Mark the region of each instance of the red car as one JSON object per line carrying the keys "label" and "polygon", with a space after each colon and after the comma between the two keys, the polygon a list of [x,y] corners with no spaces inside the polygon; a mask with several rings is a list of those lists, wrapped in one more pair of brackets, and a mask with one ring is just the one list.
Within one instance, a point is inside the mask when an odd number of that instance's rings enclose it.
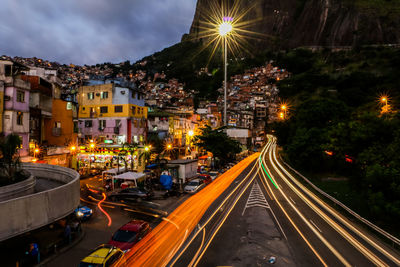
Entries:
{"label": "red car", "polygon": [[113,235],[111,239],[108,243],[109,244],[119,248],[125,252],[127,251],[134,245],[138,242],[147,234],[151,231],[151,228],[147,222],[140,220],[132,220],[118,229]]}
{"label": "red car", "polygon": [[212,179],[210,175],[208,174],[200,174],[198,177],[198,178],[203,180],[206,185],[210,184],[213,180]]}

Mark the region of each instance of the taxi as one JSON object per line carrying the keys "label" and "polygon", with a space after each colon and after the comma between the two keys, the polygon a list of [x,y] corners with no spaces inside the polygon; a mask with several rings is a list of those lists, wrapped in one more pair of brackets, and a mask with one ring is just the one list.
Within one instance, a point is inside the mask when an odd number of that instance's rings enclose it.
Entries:
{"label": "taxi", "polygon": [[125,266],[126,260],[125,262],[124,252],[118,248],[114,246],[106,244],[103,244],[98,247],[80,262],[79,267],[94,267],[117,266]]}

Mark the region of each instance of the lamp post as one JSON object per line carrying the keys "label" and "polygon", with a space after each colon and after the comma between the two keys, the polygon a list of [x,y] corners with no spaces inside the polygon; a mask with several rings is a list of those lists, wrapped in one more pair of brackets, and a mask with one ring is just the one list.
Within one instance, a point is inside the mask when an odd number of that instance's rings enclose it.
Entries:
{"label": "lamp post", "polygon": [[34,153],[34,157],[33,162],[36,162],[37,161],[36,154],[38,154],[40,151],[40,149],[36,147],[35,146]]}
{"label": "lamp post", "polygon": [[232,24],[233,18],[229,17],[223,17],[222,23],[219,26],[219,36],[223,38],[224,58],[224,126],[228,125],[227,124],[227,37],[229,33],[233,30]]}
{"label": "lamp post", "polygon": [[[91,140],[90,146],[89,144],[90,150],[93,154],[93,152],[95,147],[95,145]],[[89,155],[89,172],[91,168],[91,155]]]}
{"label": "lamp post", "polygon": [[388,111],[388,97],[386,96],[382,96],[381,98],[381,102],[384,103],[385,103],[385,105],[383,109],[383,113],[387,113]]}

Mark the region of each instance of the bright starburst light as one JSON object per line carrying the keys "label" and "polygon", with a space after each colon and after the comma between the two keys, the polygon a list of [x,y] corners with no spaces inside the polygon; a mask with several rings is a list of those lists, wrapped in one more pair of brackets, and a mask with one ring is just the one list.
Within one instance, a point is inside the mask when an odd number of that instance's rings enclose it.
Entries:
{"label": "bright starburst light", "polygon": [[262,34],[250,31],[248,28],[260,20],[258,19],[247,20],[246,18],[249,13],[256,5],[251,5],[247,8],[244,9],[241,1],[236,0],[231,3],[225,0],[219,1],[215,0],[210,2],[208,6],[200,10],[199,24],[194,27],[197,28],[198,32],[197,36],[193,36],[194,39],[201,39],[206,41],[203,50],[208,47],[212,47],[212,52],[210,55],[210,59],[212,58],[216,51],[221,45],[225,37],[226,39],[229,53],[235,57],[240,53],[244,52],[251,54],[249,49],[249,44],[246,39],[254,38],[258,35],[261,36]]}

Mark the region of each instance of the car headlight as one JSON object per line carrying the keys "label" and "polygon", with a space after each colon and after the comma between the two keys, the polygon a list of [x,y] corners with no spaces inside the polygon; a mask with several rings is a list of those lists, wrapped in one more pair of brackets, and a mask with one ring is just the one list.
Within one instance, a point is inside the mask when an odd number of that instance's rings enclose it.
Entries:
{"label": "car headlight", "polygon": [[94,213],[93,212],[93,210],[90,210],[90,214]]}
{"label": "car headlight", "polygon": [[84,214],[80,211],[79,211],[75,214],[79,217],[82,217]]}

